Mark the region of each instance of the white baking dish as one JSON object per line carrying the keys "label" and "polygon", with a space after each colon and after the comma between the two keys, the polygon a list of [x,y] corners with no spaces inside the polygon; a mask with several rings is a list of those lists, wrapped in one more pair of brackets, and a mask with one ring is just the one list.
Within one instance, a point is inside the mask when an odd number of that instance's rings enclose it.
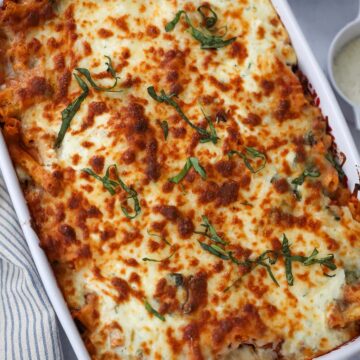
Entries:
{"label": "white baking dish", "polygon": [[[347,159],[344,169],[349,179],[349,185],[352,190],[359,179],[358,174],[360,158],[346,122],[328,82],[313,55],[306,41],[286,0],[271,0],[289,33],[298,57],[299,67],[309,80],[319,97],[323,114],[328,117],[339,150],[345,154]],[[44,286],[60,321],[79,360],[86,360],[90,358],[71,316],[67,306],[59,289],[49,263],[44,253],[40,247],[38,238],[31,226],[31,217],[24,198],[3,138],[0,133],[0,167],[26,239]],[[360,338],[320,358],[322,360],[339,360],[359,358],[354,354],[360,354]]]}

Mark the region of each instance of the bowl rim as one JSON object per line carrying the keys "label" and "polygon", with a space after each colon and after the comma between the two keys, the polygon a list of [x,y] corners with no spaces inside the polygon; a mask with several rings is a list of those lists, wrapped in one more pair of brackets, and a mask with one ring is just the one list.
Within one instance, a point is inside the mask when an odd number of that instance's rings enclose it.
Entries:
{"label": "bowl rim", "polygon": [[[357,18],[350,22],[341,29],[338,32],[333,39],[330,45],[327,58],[327,67],[328,73],[331,83],[333,87],[343,100],[345,101],[355,109],[360,109],[360,103],[358,104],[348,98],[338,84],[335,78],[334,73],[334,62],[337,56],[342,49],[351,42],[357,38],[360,38],[360,17]],[[340,47],[337,46],[342,36],[352,28],[358,24],[359,28],[358,34],[353,36]]]}

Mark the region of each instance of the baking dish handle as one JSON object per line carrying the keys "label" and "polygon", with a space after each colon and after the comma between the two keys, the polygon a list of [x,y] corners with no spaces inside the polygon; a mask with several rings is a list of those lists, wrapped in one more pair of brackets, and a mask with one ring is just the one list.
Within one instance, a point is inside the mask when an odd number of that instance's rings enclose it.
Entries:
{"label": "baking dish handle", "polygon": [[360,106],[356,106],[354,107],[355,119],[355,125],[358,130],[360,130]]}

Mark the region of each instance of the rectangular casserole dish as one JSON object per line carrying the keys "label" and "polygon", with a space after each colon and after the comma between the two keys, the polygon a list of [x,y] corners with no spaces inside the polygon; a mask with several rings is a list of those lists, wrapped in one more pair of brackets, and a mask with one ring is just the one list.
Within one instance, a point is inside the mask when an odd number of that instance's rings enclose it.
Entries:
{"label": "rectangular casserole dish", "polygon": [[[290,36],[292,43],[297,55],[299,68],[309,80],[317,94],[323,114],[327,117],[339,151],[345,154],[347,160],[344,166],[344,170],[348,177],[348,183],[351,190],[359,180],[358,174],[360,158],[348,127],[330,87],[325,77],[315,59],[288,5],[286,0],[271,0]],[[31,217],[25,201],[2,135],[0,135],[0,166],[22,228],[41,278],[45,288],[61,323],[77,356],[81,360],[90,358],[64,300],[45,254],[40,247],[38,238],[31,226]],[[357,339],[328,354],[321,357],[321,359],[334,360],[346,360],[360,351],[360,339]]]}

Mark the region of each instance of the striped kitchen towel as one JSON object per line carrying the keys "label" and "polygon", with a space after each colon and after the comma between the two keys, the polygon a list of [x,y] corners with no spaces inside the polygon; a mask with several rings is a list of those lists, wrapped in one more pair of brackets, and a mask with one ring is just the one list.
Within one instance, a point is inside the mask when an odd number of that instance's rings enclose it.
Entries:
{"label": "striped kitchen towel", "polygon": [[63,356],[59,336],[59,330],[55,313],[44,290],[13,208],[0,172],[0,360],[62,360]]}

